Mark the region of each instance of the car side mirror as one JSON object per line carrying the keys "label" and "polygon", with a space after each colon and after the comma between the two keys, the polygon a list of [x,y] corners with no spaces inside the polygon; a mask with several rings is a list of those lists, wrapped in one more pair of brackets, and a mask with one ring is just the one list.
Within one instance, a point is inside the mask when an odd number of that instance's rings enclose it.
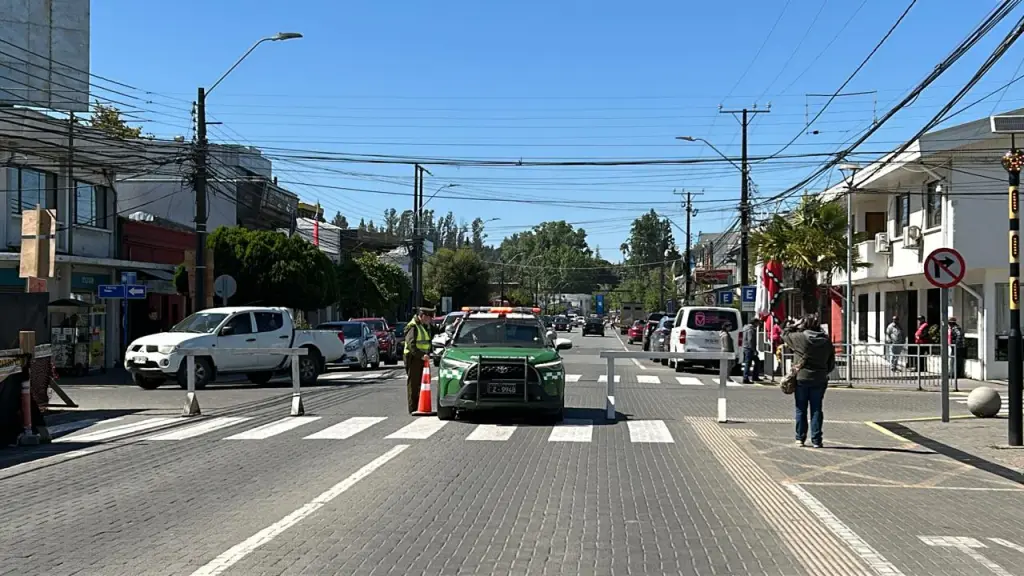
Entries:
{"label": "car side mirror", "polygon": [[447,339],[442,335],[437,335],[432,340],[432,345],[436,347],[445,347],[447,344]]}
{"label": "car side mirror", "polygon": [[569,339],[561,338],[556,338],[554,341],[554,345],[556,350],[567,350],[573,348],[573,341]]}
{"label": "car side mirror", "polygon": [[235,332],[234,331],[232,326],[224,326],[220,331],[220,336],[226,336],[231,335]]}
{"label": "car side mirror", "polygon": [[552,330],[549,330],[546,334],[547,337],[549,341],[553,342],[557,339],[557,335],[556,331]]}

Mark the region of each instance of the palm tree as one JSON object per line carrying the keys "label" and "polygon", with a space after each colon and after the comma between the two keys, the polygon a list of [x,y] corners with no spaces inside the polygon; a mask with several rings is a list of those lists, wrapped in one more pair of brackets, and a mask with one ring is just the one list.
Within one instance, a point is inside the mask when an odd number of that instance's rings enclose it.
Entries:
{"label": "palm tree", "polygon": [[[836,202],[827,202],[816,196],[805,196],[794,211],[784,216],[776,214],[762,228],[751,233],[750,244],[756,258],[761,261],[781,261],[785,267],[795,270],[803,308],[807,312],[819,310],[818,275],[825,275],[825,285],[831,285],[834,274],[838,271],[845,271],[847,263],[847,213],[844,207]],[[858,252],[853,251],[853,269],[868,267],[870,264],[859,261]],[[868,239],[868,233],[854,233],[854,244]]]}

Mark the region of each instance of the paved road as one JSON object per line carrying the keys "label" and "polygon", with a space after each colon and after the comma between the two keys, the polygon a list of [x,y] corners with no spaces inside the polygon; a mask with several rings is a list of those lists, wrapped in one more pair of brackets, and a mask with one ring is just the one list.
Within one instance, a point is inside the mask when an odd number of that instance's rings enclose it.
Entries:
{"label": "paved road", "polygon": [[793,447],[790,400],[773,387],[729,386],[730,424],[714,422],[717,398],[714,374],[679,374],[648,361],[622,362],[616,394],[619,415],[613,422],[604,418],[605,366],[597,351],[623,347],[615,336],[582,338],[575,332],[576,348],[566,353],[570,408],[564,424],[541,426],[526,420],[444,422],[404,414],[404,382],[387,374],[327,383],[306,394],[307,417],[288,418],[287,390],[205,390],[200,398],[210,398],[203,419],[186,421],[158,410],[130,412],[71,431],[35,454],[50,456],[0,468],[2,521],[0,574],[66,575],[447,574],[584,574],[877,575],[1018,574],[1024,544],[1019,485],[945,458],[864,423],[936,415],[935,394],[830,389],[827,402],[826,450]]}

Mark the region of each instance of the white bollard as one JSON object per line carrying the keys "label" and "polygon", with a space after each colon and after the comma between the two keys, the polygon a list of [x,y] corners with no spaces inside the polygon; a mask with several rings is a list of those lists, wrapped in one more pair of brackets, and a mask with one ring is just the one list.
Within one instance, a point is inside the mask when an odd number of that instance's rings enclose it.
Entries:
{"label": "white bollard", "polygon": [[183,409],[183,416],[188,417],[202,415],[196,394],[195,387],[195,356],[191,355],[186,355],[187,388],[187,393],[186,402]]}
{"label": "white bollard", "polygon": [[291,372],[293,392],[291,407],[291,416],[301,416],[305,414],[301,394],[300,356],[297,354],[291,354]]}
{"label": "white bollard", "polygon": [[606,419],[613,422],[616,420],[615,391],[615,365],[614,358],[609,357],[607,360],[607,382],[606,405]]}
{"label": "white bollard", "polygon": [[718,400],[718,423],[724,423],[728,422],[727,413],[727,405],[726,392],[729,375],[730,361],[723,355],[720,361],[720,376]]}

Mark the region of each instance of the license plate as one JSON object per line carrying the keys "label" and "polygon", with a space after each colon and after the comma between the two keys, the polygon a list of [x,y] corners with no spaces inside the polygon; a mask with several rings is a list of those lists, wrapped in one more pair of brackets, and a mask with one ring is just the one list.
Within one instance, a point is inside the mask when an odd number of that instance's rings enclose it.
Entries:
{"label": "license plate", "polygon": [[132,362],[139,364],[145,364],[147,361],[147,357],[143,356],[136,356],[132,358]]}
{"label": "license plate", "polygon": [[494,395],[515,395],[517,392],[517,388],[516,384],[510,383],[488,383],[488,393]]}

